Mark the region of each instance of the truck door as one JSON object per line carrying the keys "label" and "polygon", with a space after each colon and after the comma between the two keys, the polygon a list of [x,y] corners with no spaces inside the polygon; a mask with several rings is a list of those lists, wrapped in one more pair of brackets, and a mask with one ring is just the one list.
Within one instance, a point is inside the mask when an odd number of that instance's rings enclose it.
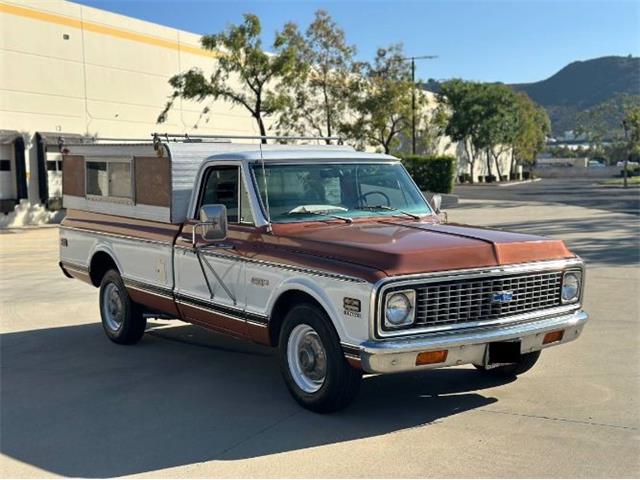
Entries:
{"label": "truck door", "polygon": [[[228,164],[210,167],[205,173],[195,212],[188,212],[194,218],[186,222],[184,227],[176,242],[175,255],[175,288],[176,300],[182,316],[188,321],[239,336],[247,336],[247,327],[244,317],[246,300],[245,295],[245,264],[242,260],[244,250],[243,245],[253,227],[240,165]],[[207,204],[223,204],[227,207],[228,237],[224,242],[211,243],[204,241],[200,235],[196,234],[197,250],[192,247],[192,233],[197,222],[195,218],[201,206]]]}

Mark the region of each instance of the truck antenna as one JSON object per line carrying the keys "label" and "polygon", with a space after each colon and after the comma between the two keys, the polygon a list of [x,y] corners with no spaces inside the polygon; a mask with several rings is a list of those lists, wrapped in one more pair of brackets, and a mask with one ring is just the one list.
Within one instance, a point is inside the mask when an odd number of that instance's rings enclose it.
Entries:
{"label": "truck antenna", "polygon": [[263,155],[262,142],[260,142],[259,145],[260,156],[262,172],[263,181],[264,185],[265,199],[265,205],[267,217],[267,232],[272,233],[272,226],[270,213],[269,198],[267,182],[266,175],[265,163]]}

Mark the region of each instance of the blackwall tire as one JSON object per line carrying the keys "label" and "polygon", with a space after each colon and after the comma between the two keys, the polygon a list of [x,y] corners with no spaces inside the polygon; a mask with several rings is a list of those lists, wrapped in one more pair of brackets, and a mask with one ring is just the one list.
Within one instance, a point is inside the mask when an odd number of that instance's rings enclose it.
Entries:
{"label": "blackwall tire", "polygon": [[301,304],[293,307],[285,317],[279,338],[279,355],[281,371],[288,389],[296,401],[305,408],[318,413],[326,413],[338,411],[349,405],[358,393],[362,377],[362,372],[352,367],[345,358],[337,334],[325,312],[313,304]]}
{"label": "blackwall tire", "polygon": [[540,357],[541,351],[529,352],[531,353],[522,354],[520,362],[488,369],[484,366],[478,365],[474,365],[477,369],[487,375],[498,377],[510,378],[518,376],[532,369]]}
{"label": "blackwall tire", "polygon": [[143,315],[141,308],[130,299],[121,276],[116,270],[109,270],[104,276],[100,284],[99,303],[103,328],[108,338],[116,343],[128,345],[137,343],[143,336],[146,326],[146,320]]}

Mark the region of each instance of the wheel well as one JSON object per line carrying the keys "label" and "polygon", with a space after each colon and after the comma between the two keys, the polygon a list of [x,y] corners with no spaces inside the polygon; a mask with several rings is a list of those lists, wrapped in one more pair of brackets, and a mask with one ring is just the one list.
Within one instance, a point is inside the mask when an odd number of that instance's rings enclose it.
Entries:
{"label": "wheel well", "polygon": [[271,345],[275,347],[278,345],[281,328],[284,320],[288,312],[296,305],[303,303],[312,304],[326,312],[324,308],[314,297],[300,290],[289,290],[281,295],[277,300],[273,308],[269,321],[269,333]]}
{"label": "wheel well", "polygon": [[112,269],[118,270],[116,263],[110,255],[101,251],[96,253],[95,253],[90,262],[89,273],[92,284],[97,287],[99,286],[106,272]]}

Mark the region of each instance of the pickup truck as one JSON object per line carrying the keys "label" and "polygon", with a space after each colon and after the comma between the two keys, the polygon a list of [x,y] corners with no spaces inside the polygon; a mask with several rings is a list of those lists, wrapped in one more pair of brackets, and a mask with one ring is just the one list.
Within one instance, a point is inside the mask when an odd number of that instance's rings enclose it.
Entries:
{"label": "pickup truck", "polygon": [[389,155],[359,152],[345,146],[234,143],[214,138],[184,139],[154,137],[154,141],[63,145],[63,201],[68,213],[60,227],[60,266],[64,274],[98,286],[101,323],[108,338],[117,344],[136,344],[144,335],[147,318],[173,318],[276,348],[284,381],[297,403],[316,412],[337,411],[355,398],[364,373],[386,374],[473,364],[480,374],[513,378],[533,368],[543,350],[578,338],[588,317],[582,308],[585,275],[583,262],[559,240],[444,222],[436,206],[428,202],[398,159]]}

